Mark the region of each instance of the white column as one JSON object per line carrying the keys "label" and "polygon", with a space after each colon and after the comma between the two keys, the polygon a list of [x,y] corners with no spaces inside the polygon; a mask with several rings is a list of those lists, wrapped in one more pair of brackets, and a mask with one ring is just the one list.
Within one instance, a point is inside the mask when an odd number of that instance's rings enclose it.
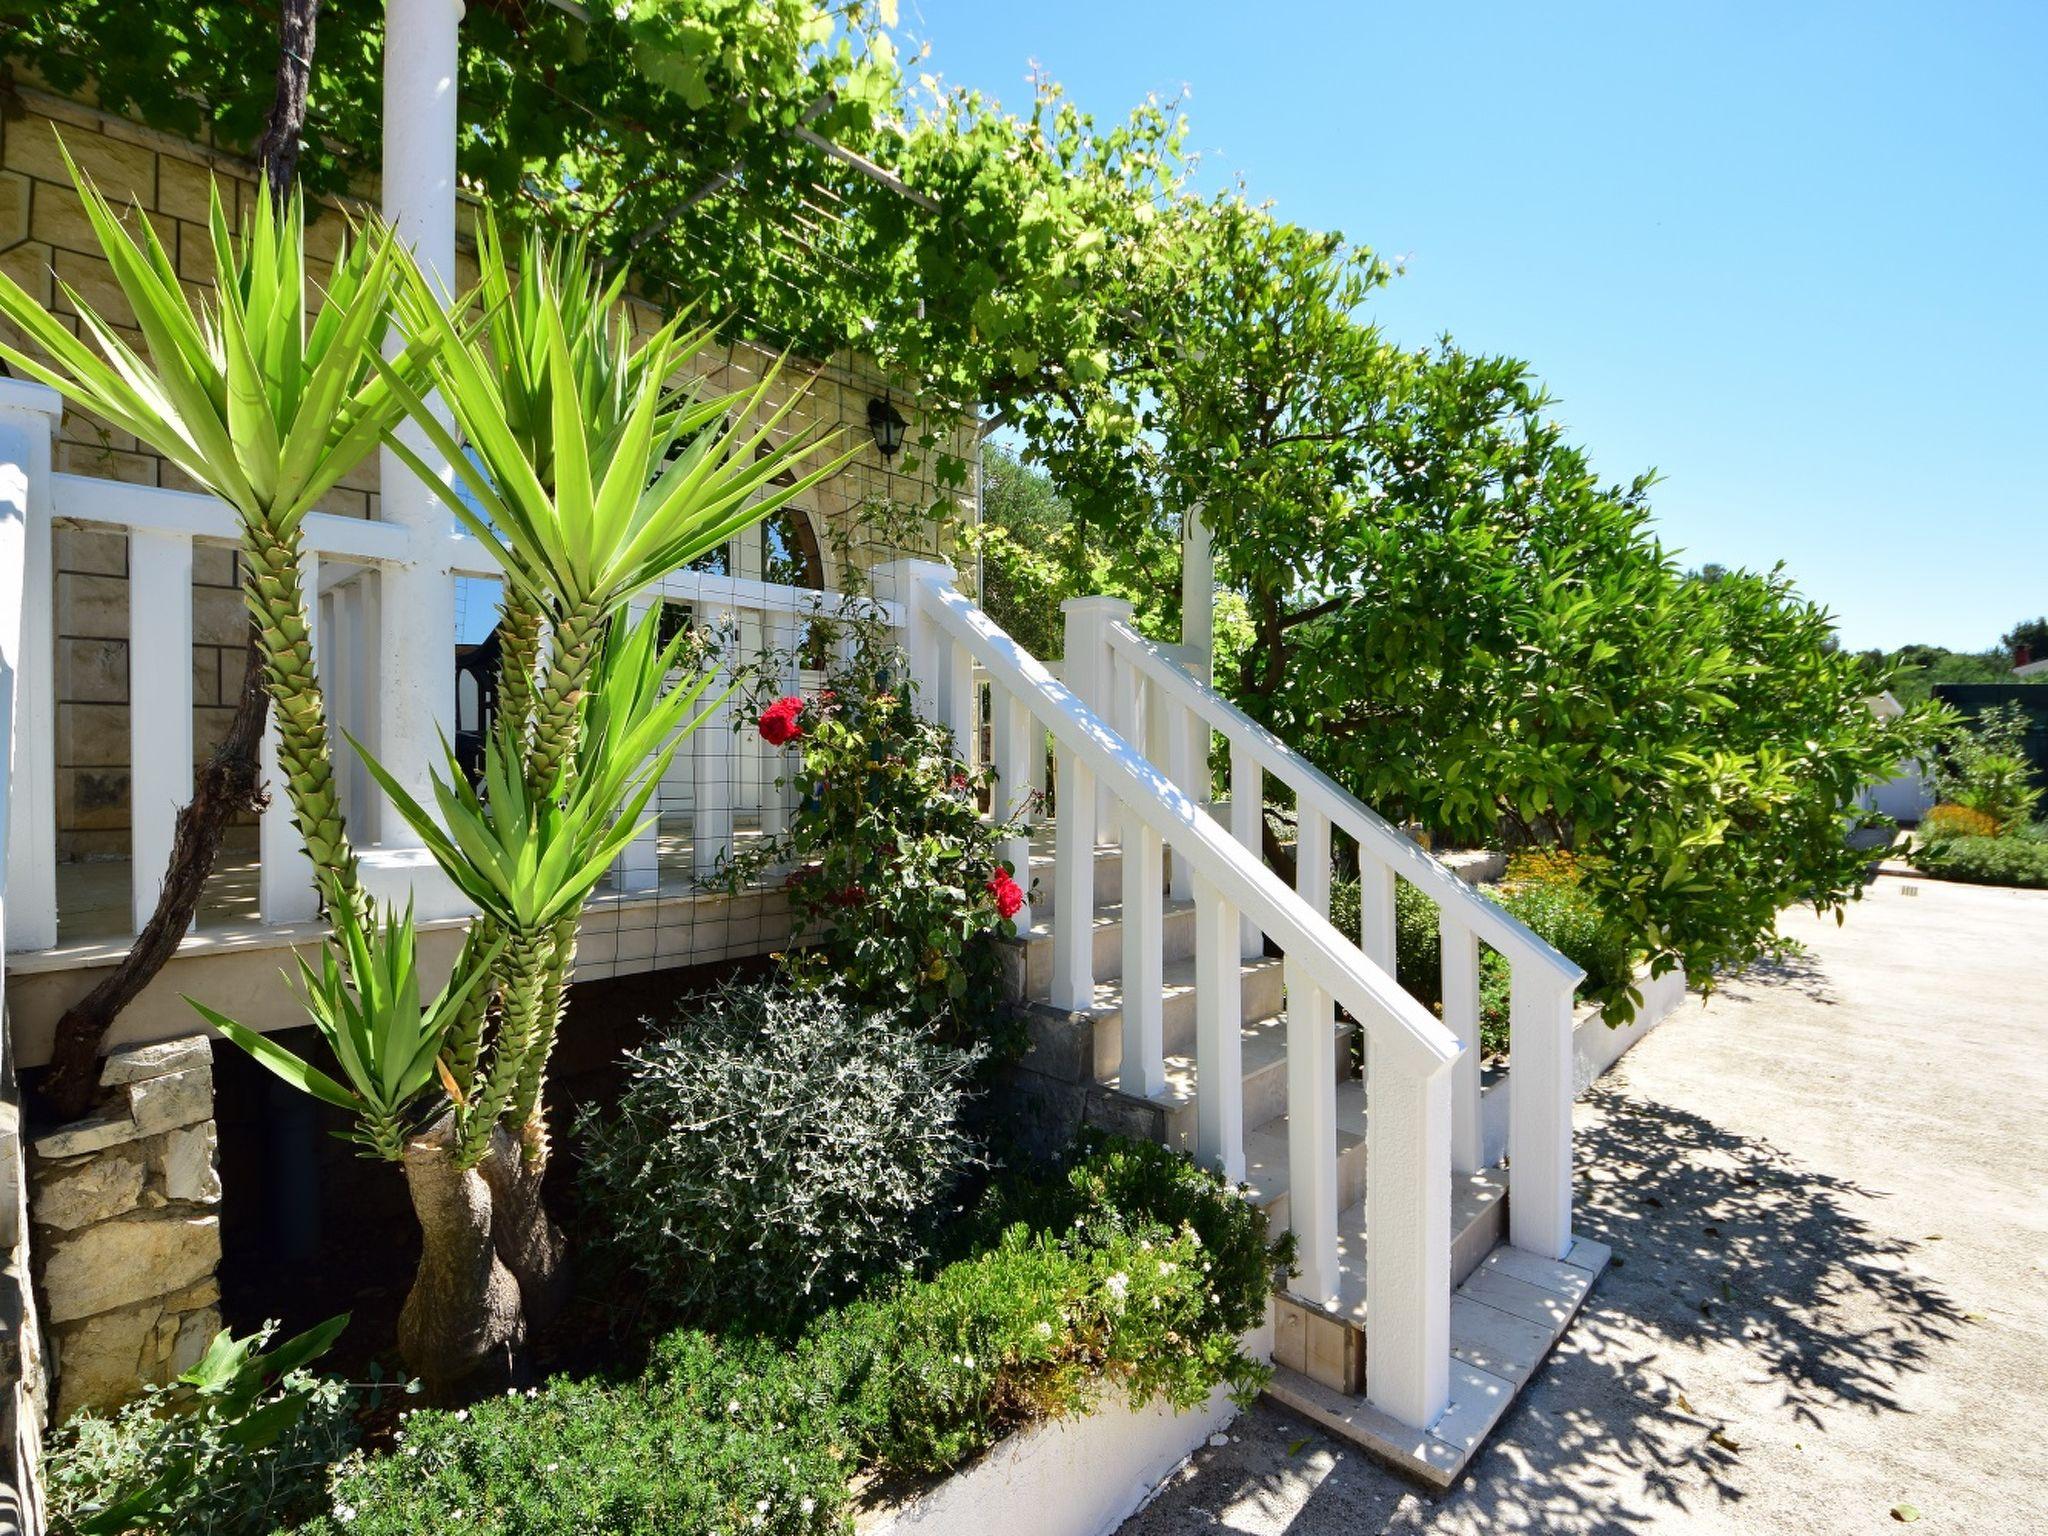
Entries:
{"label": "white column", "polygon": [[1443,1022],[1458,1038],[1462,1052],[1451,1068],[1451,1162],[1454,1173],[1472,1174],[1484,1167],[1483,1139],[1480,1114],[1481,1090],[1479,971],[1480,957],[1477,936],[1446,907],[1440,917]]}
{"label": "white column", "polygon": [[1450,1275],[1449,1073],[1440,1069],[1425,1078],[1403,1063],[1368,1061],[1367,1178],[1367,1396],[1372,1404],[1408,1426],[1422,1428],[1433,1424],[1448,1404]]}
{"label": "white column", "polygon": [[963,765],[971,771],[979,759],[979,734],[978,693],[974,681],[973,659],[965,646],[956,640],[942,639],[940,646],[941,683],[943,718],[953,735],[955,753]]}
{"label": "white column", "polygon": [[1336,1069],[1331,997],[1290,957],[1285,963],[1287,1035],[1287,1102],[1290,1229],[1296,1236],[1299,1272],[1293,1289],[1320,1305],[1334,1300],[1338,1292],[1337,1220],[1338,1200],[1335,1107]]}
{"label": "white column", "polygon": [[1331,872],[1331,826],[1328,816],[1302,800],[1297,805],[1296,878],[1297,893],[1318,915],[1328,918],[1330,904]]}
{"label": "white column", "polygon": [[[731,851],[733,830],[732,778],[735,755],[733,700],[729,696],[711,708],[690,738],[694,769],[692,827],[693,872],[699,879],[715,876]],[[712,663],[718,672],[706,692],[716,698],[731,682],[733,638],[728,632],[732,617],[731,610],[708,605],[699,609],[699,621],[718,637],[720,653]]]}
{"label": "white column", "polygon": [[1033,800],[1029,762],[1039,743],[1039,732],[1023,701],[1000,687],[991,686],[991,706],[995,783],[991,810],[998,820],[1015,820],[1019,828],[1017,835],[1004,839],[998,853],[1010,865],[1017,884],[1028,893],[1014,920],[1020,934],[1031,927],[1029,843],[1028,826],[1023,819]]}
{"label": "white column", "polygon": [[[319,900],[315,869],[293,820],[293,812],[278,759],[279,731],[274,707],[268,711],[259,751],[259,769],[267,797],[259,825],[259,911],[265,924],[281,924],[308,921],[319,915]],[[306,595],[309,637],[313,645],[316,676],[324,676],[319,558],[307,549],[300,556],[301,591]],[[347,753],[345,744],[337,744],[337,751]]]}
{"label": "white column", "polygon": [[[1233,837],[1256,859],[1263,862],[1263,770],[1247,746],[1234,740],[1230,744],[1231,780],[1230,820]],[[1260,957],[1263,947],[1260,932],[1249,916],[1240,919],[1240,952],[1244,959]]]}
{"label": "white column", "polygon": [[1237,910],[1208,881],[1197,878],[1193,887],[1196,912],[1196,1034],[1197,1094],[1196,1159],[1204,1166],[1220,1172],[1232,1183],[1242,1180],[1245,1173],[1242,1064],[1242,997]]}
{"label": "white column", "polygon": [[1215,576],[1211,536],[1200,503],[1186,509],[1183,538],[1182,599],[1182,642],[1191,654],[1190,667],[1203,682],[1213,681],[1213,648]]}
{"label": "white column", "polygon": [[1513,1246],[1561,1260],[1571,1247],[1573,1053],[1571,988],[1525,964],[1515,967],[1510,982],[1510,1240]]}
{"label": "white column", "polygon": [[[1114,675],[1108,637],[1110,623],[1130,620],[1133,608],[1127,600],[1098,596],[1064,599],[1061,605],[1065,625],[1062,679],[1083,705],[1113,729],[1119,729],[1113,702]],[[1095,813],[1097,828],[1107,841],[1118,836],[1117,816],[1106,785],[1098,785]]]}
{"label": "white column", "polygon": [[1132,810],[1125,809],[1122,840],[1123,876],[1122,925],[1122,1051],[1118,1083],[1124,1092],[1148,1098],[1163,1094],[1166,1086],[1163,1058],[1163,870],[1161,837]]}
{"label": "white column", "polygon": [[949,703],[945,671],[950,642],[933,619],[924,600],[924,589],[934,585],[953,586],[956,574],[951,566],[942,562],[900,559],[879,565],[872,574],[877,596],[902,605],[904,626],[902,642],[912,681],[917,685],[913,696],[918,713],[928,720],[945,720]]}
{"label": "white column", "polygon": [[1396,974],[1396,876],[1391,866],[1372,856],[1362,845],[1359,851],[1361,950],[1389,976]]}
{"label": "white column", "polygon": [[1074,753],[1063,748],[1057,753],[1056,778],[1058,796],[1055,830],[1053,965],[1049,999],[1055,1008],[1072,1011],[1088,1010],[1094,1003],[1093,952],[1095,805],[1094,775]]}
{"label": "white column", "polygon": [[50,514],[52,440],[63,409],[60,395],[45,386],[0,378],[0,767],[4,767],[5,806],[0,821],[6,868],[5,945],[8,950],[48,949],[57,942],[55,749],[54,582]]}
{"label": "white column", "polygon": [[[340,686],[331,739],[339,779],[346,789],[344,805],[354,840],[366,844],[377,842],[379,831],[388,827],[399,832],[393,840],[398,846],[417,846],[416,836],[395,812],[387,812],[359,752],[342,733],[343,729],[390,766],[383,744],[387,722],[379,680],[384,668],[384,635],[373,571],[361,570],[335,587],[332,595],[337,642],[331,654],[328,672]],[[451,718],[448,738],[453,741],[453,722]],[[439,763],[438,742],[432,762]],[[435,804],[430,797],[420,803]]]}
{"label": "white column", "polygon": [[133,529],[129,535],[129,690],[131,786],[131,890],[133,930],[139,933],[154,913],[172,850],[178,810],[192,799],[194,746],[192,682],[192,541],[188,535]]}
{"label": "white column", "polygon": [[[385,571],[378,636],[381,652],[377,750],[387,771],[424,805],[434,804],[429,771],[442,763],[440,735],[455,735],[454,653],[455,585],[449,562],[454,524],[444,502],[387,448],[380,453],[380,520],[406,527],[413,534],[410,560]],[[386,0],[383,94],[382,212],[444,294],[455,291],[457,90],[461,0]],[[416,848],[418,837],[394,814],[384,818],[385,845]],[[408,422],[397,433],[428,462],[436,458],[419,428]]]}

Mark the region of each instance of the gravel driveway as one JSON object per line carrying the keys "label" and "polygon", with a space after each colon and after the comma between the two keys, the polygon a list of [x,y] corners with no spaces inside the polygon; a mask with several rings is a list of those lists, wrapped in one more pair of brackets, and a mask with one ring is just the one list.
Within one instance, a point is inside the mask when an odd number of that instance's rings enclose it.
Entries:
{"label": "gravel driveway", "polygon": [[1128,1536],[1234,1531],[1356,1536],[1379,1532],[1785,1532],[1808,1536],[1900,1530],[2040,1536],[2048,1519],[2048,1132],[2048,895],[1886,876],[1839,926],[1794,912],[1782,924],[1810,953],[1690,1003],[1626,1057],[1579,1106],[1579,1228],[1613,1245],[1616,1257],[1578,1321],[1455,1489],[1432,1497],[1269,1403],[1238,1421],[1229,1445],[1206,1450],[1122,1530]]}

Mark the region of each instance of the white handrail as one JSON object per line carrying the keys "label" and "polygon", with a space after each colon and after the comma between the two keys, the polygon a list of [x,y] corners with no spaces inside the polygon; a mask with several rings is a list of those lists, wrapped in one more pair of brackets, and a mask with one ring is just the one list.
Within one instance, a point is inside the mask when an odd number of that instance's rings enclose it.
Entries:
{"label": "white handrail", "polygon": [[1132,812],[1194,863],[1198,872],[1278,943],[1285,954],[1364,1025],[1375,1048],[1390,1047],[1404,1066],[1426,1077],[1448,1069],[1460,1052],[1456,1037],[1436,1018],[1220,826],[950,582],[928,576],[911,597],[1012,695],[1023,700],[1034,717]]}
{"label": "white handrail", "polygon": [[1474,933],[1513,962],[1525,960],[1552,972],[1557,980],[1575,988],[1585,972],[1507,911],[1436,860],[1424,849],[1225,698],[1195,678],[1163,648],[1121,622],[1108,625],[1114,647],[1134,658],[1147,678],[1168,690],[1180,705],[1193,711],[1235,745],[1243,745],[1261,766],[1357,841],[1372,855],[1430,896],[1439,908],[1454,909]]}

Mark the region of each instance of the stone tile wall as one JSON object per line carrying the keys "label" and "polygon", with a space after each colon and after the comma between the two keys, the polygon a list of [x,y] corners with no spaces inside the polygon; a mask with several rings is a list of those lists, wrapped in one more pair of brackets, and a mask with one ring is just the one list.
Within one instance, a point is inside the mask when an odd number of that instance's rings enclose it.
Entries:
{"label": "stone tile wall", "polygon": [[115,1051],[101,1073],[105,1094],[93,1115],[37,1137],[31,1150],[29,1203],[37,1277],[56,1385],[54,1416],[59,1421],[82,1407],[110,1407],[133,1395],[138,1383],[163,1383],[195,1363],[221,1325],[216,1274],[220,1250],[211,1045],[195,1036]]}

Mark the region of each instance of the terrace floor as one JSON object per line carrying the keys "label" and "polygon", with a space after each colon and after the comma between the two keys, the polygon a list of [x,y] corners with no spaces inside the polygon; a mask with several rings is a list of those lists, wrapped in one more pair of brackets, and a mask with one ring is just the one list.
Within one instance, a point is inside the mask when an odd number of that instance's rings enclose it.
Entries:
{"label": "terrace floor", "polygon": [[1845,923],[1787,913],[1783,931],[1810,947],[1807,957],[1742,977],[1702,1006],[1693,1001],[1632,1052],[1579,1105],[1580,1231],[1613,1246],[1615,1257],[1570,1331],[1453,1490],[1432,1496],[1278,1407],[1261,1403],[1124,1527],[1121,1536],[1209,1536],[1221,1532],[1364,1536],[1379,1532],[1758,1533],[1834,1536],[1899,1529],[1898,1505],[1919,1511],[1918,1531],[2022,1536],[2048,1528],[2038,1434],[2048,1418],[2048,1129],[2048,893],[1998,890],[1883,876]]}

